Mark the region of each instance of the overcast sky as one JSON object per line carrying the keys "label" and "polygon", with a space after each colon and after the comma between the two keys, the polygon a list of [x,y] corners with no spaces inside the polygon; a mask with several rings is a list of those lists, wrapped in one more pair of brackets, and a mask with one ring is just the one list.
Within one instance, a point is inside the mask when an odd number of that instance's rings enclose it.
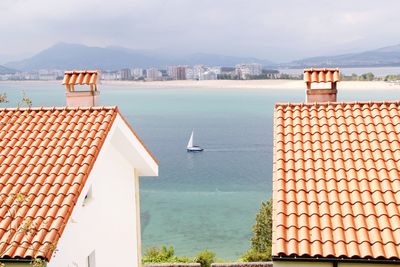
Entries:
{"label": "overcast sky", "polygon": [[126,0],[0,0],[0,63],[29,56],[58,42],[80,43],[92,46],[121,46],[137,49],[153,49],[184,53],[201,52],[256,57],[281,62],[305,57],[361,51],[400,43],[400,0],[394,0],[274,0]]}

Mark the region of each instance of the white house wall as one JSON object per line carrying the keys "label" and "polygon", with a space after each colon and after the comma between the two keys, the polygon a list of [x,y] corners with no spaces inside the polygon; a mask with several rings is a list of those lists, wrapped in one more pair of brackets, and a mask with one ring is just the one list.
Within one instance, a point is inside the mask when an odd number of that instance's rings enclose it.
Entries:
{"label": "white house wall", "polygon": [[[72,215],[70,220],[57,246],[57,251],[47,266],[54,267],[66,266],[87,267],[87,257],[95,250],[96,267],[125,266],[138,266],[138,240],[140,240],[140,227],[137,223],[139,210],[135,203],[135,191],[135,172],[136,166],[125,158],[124,154],[119,151],[121,145],[115,133],[119,131],[117,123],[112,129],[105,142]],[[93,198],[86,205],[82,206],[86,192],[92,187]]]}

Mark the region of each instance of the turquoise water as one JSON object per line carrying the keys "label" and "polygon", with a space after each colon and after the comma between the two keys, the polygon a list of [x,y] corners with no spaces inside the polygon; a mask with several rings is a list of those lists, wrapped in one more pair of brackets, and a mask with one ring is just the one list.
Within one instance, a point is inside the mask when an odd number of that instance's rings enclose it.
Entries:
{"label": "turquoise water", "polygon": [[[101,92],[101,100],[104,105],[118,105],[137,133],[160,162],[160,175],[156,177],[142,177],[141,182],[142,236],[143,248],[165,244],[175,246],[177,254],[191,256],[200,250],[210,249],[216,252],[218,257],[228,259],[237,259],[250,246],[251,230],[255,216],[261,202],[271,197],[272,156],[273,106],[275,102],[303,101],[305,91],[297,90],[226,89],[222,90],[202,89],[142,89],[126,90],[126,86],[104,86]],[[15,106],[23,91],[31,98],[35,106],[58,106],[65,105],[64,88],[57,83],[11,83],[1,82],[0,92],[7,92],[10,101],[9,106]],[[399,99],[400,92],[393,90],[376,92],[368,91],[341,91],[339,101],[354,100],[372,100]],[[201,153],[187,153],[185,149],[190,133],[195,128],[195,141],[206,149]]]}

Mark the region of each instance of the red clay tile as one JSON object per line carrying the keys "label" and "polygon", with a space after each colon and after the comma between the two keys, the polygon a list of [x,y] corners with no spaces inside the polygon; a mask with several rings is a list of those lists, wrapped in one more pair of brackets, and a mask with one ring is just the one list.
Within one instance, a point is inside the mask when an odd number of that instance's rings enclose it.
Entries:
{"label": "red clay tile", "polygon": [[[400,259],[400,173],[400,102],[356,102],[358,103],[277,104],[275,110],[274,205],[273,256],[340,257],[351,258]],[[340,72],[334,70],[324,70],[323,74],[314,70],[304,72],[304,80],[317,82],[338,81]]]}
{"label": "red clay tile", "polygon": [[66,85],[74,85],[81,84],[79,85],[86,84],[91,84],[95,85],[97,82],[97,71],[66,71],[64,75],[63,84]]}
{"label": "red clay tile", "polygon": [[[67,222],[96,157],[110,127],[118,112],[116,108],[103,107],[82,109],[64,108],[0,109],[0,121],[4,121],[6,125],[0,129],[0,136],[3,137],[0,143],[0,195],[8,196],[22,194],[23,201],[19,202],[16,197],[6,200],[2,199],[0,209],[0,254],[10,257],[30,258],[41,257],[49,260],[53,252],[48,249],[48,245],[57,243],[64,227]],[[10,213],[13,208],[19,217],[12,220],[13,227],[21,228],[26,219],[39,222],[36,235],[30,238],[20,232],[10,236],[7,230],[11,222]],[[64,79],[64,83],[85,82],[92,78],[72,73]],[[91,129],[85,130],[87,121]],[[81,155],[78,162],[77,155]],[[110,119],[104,120],[105,116]]]}
{"label": "red clay tile", "polygon": [[337,82],[340,80],[340,76],[339,69],[325,68],[321,69],[305,69],[304,72],[304,81],[307,82],[317,83],[322,82]]}

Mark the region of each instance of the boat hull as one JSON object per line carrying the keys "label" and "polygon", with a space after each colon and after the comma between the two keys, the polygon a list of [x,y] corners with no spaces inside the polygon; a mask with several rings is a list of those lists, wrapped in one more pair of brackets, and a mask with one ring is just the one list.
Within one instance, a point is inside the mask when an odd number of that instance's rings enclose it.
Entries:
{"label": "boat hull", "polygon": [[187,152],[200,152],[204,150],[204,149],[197,146],[192,146],[194,147],[189,147],[187,148]]}

